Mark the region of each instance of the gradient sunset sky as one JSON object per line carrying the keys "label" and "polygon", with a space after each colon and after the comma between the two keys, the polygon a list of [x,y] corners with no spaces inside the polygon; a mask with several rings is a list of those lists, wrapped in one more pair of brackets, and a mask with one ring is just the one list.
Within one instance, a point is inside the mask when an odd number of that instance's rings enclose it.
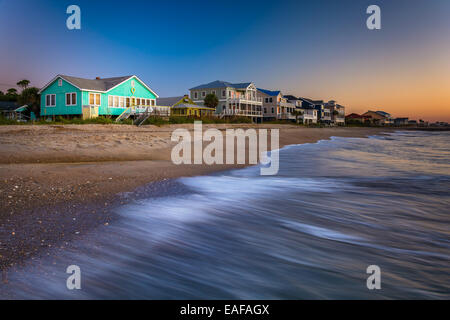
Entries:
{"label": "gradient sunset sky", "polygon": [[[314,99],[335,100],[347,107],[347,113],[371,110],[384,110],[396,117],[409,117],[415,119],[450,121],[450,0],[397,0],[381,1],[349,0],[289,1],[278,0],[266,1],[114,1],[42,1],[0,0],[0,90],[4,91],[23,78],[29,79],[33,86],[41,87],[58,74],[92,78],[136,74],[162,97],[186,94],[190,87],[216,80],[235,82],[253,81],[259,87]],[[382,29],[373,31],[366,29],[366,7],[374,3],[381,7]],[[66,27],[66,7],[75,3],[81,7],[81,30],[70,31]]]}

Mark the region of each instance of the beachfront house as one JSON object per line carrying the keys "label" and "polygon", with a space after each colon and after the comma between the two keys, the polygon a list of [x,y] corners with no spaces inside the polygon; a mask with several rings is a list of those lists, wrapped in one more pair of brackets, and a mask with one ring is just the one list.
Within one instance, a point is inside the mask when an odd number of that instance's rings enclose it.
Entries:
{"label": "beachfront house", "polygon": [[101,78],[89,79],[63,75],[57,75],[39,91],[41,98],[41,116],[46,117],[56,117],[54,116],[93,118],[99,116],[118,116],[125,112],[128,108],[146,108],[156,106],[156,99],[158,96],[152,89],[135,75],[110,78]]}
{"label": "beachfront house", "polygon": [[190,93],[190,97],[194,103],[203,106],[205,97],[209,94],[215,94],[219,101],[215,114],[221,117],[239,116],[250,117],[255,122],[261,122],[263,117],[262,112],[262,101],[257,95],[257,89],[253,82],[239,83],[232,83],[218,80],[209,83],[200,85],[189,89]]}
{"label": "beachfront house", "polygon": [[294,105],[295,105],[295,110],[301,113],[301,115],[297,118],[304,124],[316,124],[318,120],[318,112],[314,107],[309,104],[305,104],[303,107],[303,103],[301,99],[296,97],[292,95],[287,95],[283,97],[288,100],[286,101]]}
{"label": "beachfront house", "polygon": [[345,107],[336,103],[336,101],[332,100],[331,100],[324,104],[324,108],[329,108],[331,117],[331,124],[338,125],[345,125]]}
{"label": "beachfront house", "polygon": [[407,125],[408,125],[409,118],[405,117],[401,117],[399,118],[395,118],[394,121],[394,125],[398,126]]}
{"label": "beachfront house", "polygon": [[170,108],[170,112],[172,116],[192,116],[197,117],[212,116],[216,110],[213,108],[209,108],[204,106],[200,106],[194,103],[194,101],[187,95],[182,96],[170,97],[161,98],[157,98],[156,101],[157,107],[162,106]]}
{"label": "beachfront house", "polygon": [[[30,119],[30,117],[24,114],[28,111],[28,106],[26,105],[21,105],[14,101],[0,101],[0,116],[10,120],[22,121],[26,121]],[[31,112],[32,115],[31,120],[33,120],[34,114],[35,113]]]}
{"label": "beachfront house", "polygon": [[384,118],[384,123],[382,124],[386,125],[390,125],[394,124],[394,121],[390,113],[389,113],[382,111],[377,111],[375,112],[383,116]]}
{"label": "beachfront house", "polygon": [[346,116],[345,117],[346,122],[350,124],[351,123],[364,123],[364,121],[365,117],[356,113],[352,113]]}
{"label": "beachfront house", "polygon": [[292,113],[296,108],[295,104],[288,102],[287,98],[282,95],[281,91],[274,91],[263,89],[257,88],[257,95],[261,100],[263,104],[262,106],[263,112],[263,119],[267,121],[268,120],[286,120],[295,121],[296,117]]}
{"label": "beachfront house", "polygon": [[302,108],[309,109],[316,109],[317,111],[318,122],[326,124],[331,124],[332,120],[331,115],[331,108],[328,106],[326,106],[323,100],[314,100],[306,98],[300,97],[299,98],[302,102]]}
{"label": "beachfront house", "polygon": [[365,122],[377,125],[383,125],[390,124],[391,122],[390,118],[389,118],[382,113],[375,111],[370,111],[370,110],[365,113],[361,115],[364,117],[365,117]]}

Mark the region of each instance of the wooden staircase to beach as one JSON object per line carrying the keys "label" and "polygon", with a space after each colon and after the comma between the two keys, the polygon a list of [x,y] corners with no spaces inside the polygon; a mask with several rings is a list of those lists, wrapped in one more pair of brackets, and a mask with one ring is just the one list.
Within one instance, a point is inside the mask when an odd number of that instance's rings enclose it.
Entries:
{"label": "wooden staircase to beach", "polygon": [[133,122],[136,126],[140,126],[152,115],[152,111],[146,111],[146,112],[139,114],[138,118]]}

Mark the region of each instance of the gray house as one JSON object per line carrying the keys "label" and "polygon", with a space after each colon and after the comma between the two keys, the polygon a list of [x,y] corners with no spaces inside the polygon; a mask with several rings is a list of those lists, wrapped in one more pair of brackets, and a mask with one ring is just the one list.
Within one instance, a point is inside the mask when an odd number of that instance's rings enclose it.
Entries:
{"label": "gray house", "polygon": [[257,91],[256,87],[252,82],[242,83],[232,83],[218,80],[212,82],[194,87],[190,89],[190,98],[197,104],[203,106],[205,97],[209,94],[213,94],[217,96],[219,103],[216,109],[216,115],[221,117],[238,116],[250,117],[255,122],[262,122],[262,103],[261,99],[257,97]]}

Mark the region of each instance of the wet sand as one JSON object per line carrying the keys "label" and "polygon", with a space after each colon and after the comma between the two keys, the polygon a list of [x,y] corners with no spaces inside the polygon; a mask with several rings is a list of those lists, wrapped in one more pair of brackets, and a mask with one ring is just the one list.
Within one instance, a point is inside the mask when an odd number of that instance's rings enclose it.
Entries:
{"label": "wet sand", "polygon": [[[47,248],[58,248],[63,250],[70,242],[94,227],[107,226],[114,217],[110,206],[119,205],[154,188],[160,188],[152,191],[164,194],[164,184],[153,185],[148,183],[177,177],[200,175],[240,167],[244,165],[174,165],[170,159],[171,149],[176,144],[169,140],[174,129],[181,128],[193,129],[193,125],[145,126],[139,128],[126,125],[50,125],[46,126],[0,126],[0,200],[2,205],[0,211],[0,269],[5,270],[19,264],[36,259],[39,254],[45,254]],[[386,128],[309,128],[290,125],[204,125],[202,129],[216,128],[223,130],[230,128],[280,128],[280,147],[291,144],[312,143],[335,136],[346,137],[363,137],[393,130]],[[124,196],[131,192],[132,197]]]}

